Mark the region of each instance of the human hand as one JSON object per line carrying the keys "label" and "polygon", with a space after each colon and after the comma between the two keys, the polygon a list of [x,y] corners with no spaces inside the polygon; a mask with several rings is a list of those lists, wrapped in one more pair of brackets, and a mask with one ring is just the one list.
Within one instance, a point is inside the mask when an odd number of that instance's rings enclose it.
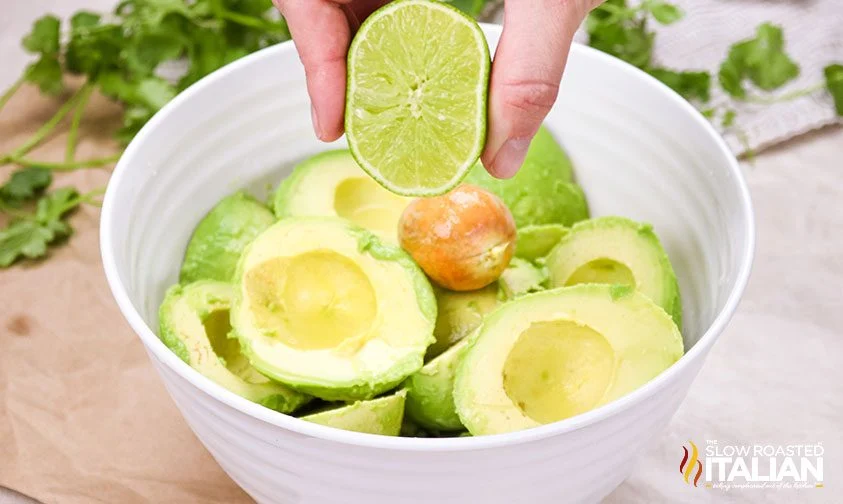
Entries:
{"label": "human hand", "polygon": [[[492,65],[489,96],[489,120],[486,144],[481,160],[486,168],[494,177],[505,178],[513,176],[522,164],[531,140],[556,99],[560,82],[575,31],[591,9],[600,4],[603,0],[506,0],[503,31]],[[335,141],[343,132],[343,119],[346,85],[346,57],[351,38],[364,19],[389,0],[272,0],[285,17],[306,73],[308,93],[311,99],[313,124],[317,137],[324,141]]]}

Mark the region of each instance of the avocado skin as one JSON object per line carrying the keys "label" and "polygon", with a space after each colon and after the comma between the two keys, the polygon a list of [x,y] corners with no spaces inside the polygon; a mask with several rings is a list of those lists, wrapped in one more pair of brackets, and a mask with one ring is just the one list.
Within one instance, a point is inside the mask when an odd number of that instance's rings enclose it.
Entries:
{"label": "avocado skin", "polygon": [[233,278],[239,258],[246,245],[276,220],[270,209],[242,190],[221,199],[203,218],[195,229],[186,250],[179,278],[180,283],[186,284],[203,279],[230,282]]}
{"label": "avocado skin", "polygon": [[532,141],[524,162],[516,175],[509,179],[497,179],[488,174],[482,165],[478,163],[470,171],[465,181],[488,190],[501,198],[510,210],[518,228],[530,225],[545,224],[560,224],[567,226],[588,218],[589,214],[588,203],[582,190],[573,180],[573,170],[571,161],[546,128],[542,126]]}

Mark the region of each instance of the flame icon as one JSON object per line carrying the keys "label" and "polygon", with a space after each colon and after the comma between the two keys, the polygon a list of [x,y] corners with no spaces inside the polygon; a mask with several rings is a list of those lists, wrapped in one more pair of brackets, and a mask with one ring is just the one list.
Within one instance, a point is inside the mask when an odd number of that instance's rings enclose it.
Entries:
{"label": "flame icon", "polygon": [[690,455],[688,449],[683,445],[684,455],[680,464],[680,474],[683,474],[685,483],[690,483],[689,479],[696,468],[696,474],[693,480],[693,485],[697,488],[698,482],[702,475],[702,465],[698,457],[699,454],[697,446],[693,442],[689,440],[691,447]]}

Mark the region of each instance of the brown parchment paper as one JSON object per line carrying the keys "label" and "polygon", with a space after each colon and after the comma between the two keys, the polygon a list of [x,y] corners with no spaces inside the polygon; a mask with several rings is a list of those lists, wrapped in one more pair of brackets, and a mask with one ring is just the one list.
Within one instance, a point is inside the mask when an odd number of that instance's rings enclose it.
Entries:
{"label": "brown parchment paper", "polygon": [[[109,291],[101,264],[98,239],[99,208],[85,206],[70,218],[76,232],[66,244],[52,250],[48,259],[37,263],[25,262],[0,271],[0,484],[47,503],[218,502],[250,502],[249,498],[227,477],[187,427],[152,368],[139,340],[123,319]],[[60,101],[42,98],[36,90],[23,88],[0,114],[0,152],[6,152],[25,141],[59,106]],[[119,108],[96,95],[88,105],[76,159],[110,156],[119,151],[111,134],[119,124]],[[82,192],[105,185],[111,168],[56,174],[53,186],[75,185]],[[55,161],[63,160],[67,123],[44,146],[31,154],[32,159]],[[0,180],[4,180],[10,168],[0,168]]]}

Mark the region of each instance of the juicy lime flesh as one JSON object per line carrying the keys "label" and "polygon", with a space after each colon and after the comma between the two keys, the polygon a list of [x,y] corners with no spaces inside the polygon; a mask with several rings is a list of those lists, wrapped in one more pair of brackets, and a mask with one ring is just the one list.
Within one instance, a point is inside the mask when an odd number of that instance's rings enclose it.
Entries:
{"label": "juicy lime flesh", "polygon": [[349,340],[358,340],[367,336],[376,316],[376,304],[375,291],[368,278],[356,263],[341,254],[326,250],[317,250],[295,256],[270,259],[250,269],[246,275],[246,286],[256,324],[269,333],[278,338],[286,345],[301,350],[315,350],[333,348]]}
{"label": "juicy lime flesh", "polygon": [[503,383],[506,394],[525,415],[540,423],[549,423],[573,416],[589,410],[598,405],[613,380],[614,352],[607,340],[599,333],[589,327],[566,320],[535,322],[521,334],[506,359],[503,372]]}
{"label": "juicy lime flesh", "polygon": [[635,278],[631,270],[625,265],[611,259],[602,258],[593,260],[577,268],[565,282],[566,286],[589,283],[614,284],[621,284],[635,287],[636,283]]}
{"label": "juicy lime flesh", "polygon": [[361,164],[378,173],[373,175],[390,187],[396,187],[408,192],[421,188],[447,187],[457,182],[459,174],[475,162],[485,136],[485,100],[488,69],[488,50],[476,26],[462,15],[434,2],[409,2],[367,23],[358,35],[360,40],[352,49],[347,118],[347,129],[350,145]]}
{"label": "juicy lime flesh", "polygon": [[337,187],[334,198],[334,208],[338,215],[363,227],[376,232],[385,237],[391,238],[395,236],[401,214],[409,201],[386,190],[370,178],[366,177],[358,177],[344,180]]}
{"label": "juicy lime flesh", "polygon": [[244,380],[251,383],[263,383],[267,380],[251,366],[247,358],[242,354],[238,339],[228,337],[231,330],[229,310],[218,310],[212,312],[204,319],[203,324],[208,339],[215,354],[223,360],[227,369]]}

